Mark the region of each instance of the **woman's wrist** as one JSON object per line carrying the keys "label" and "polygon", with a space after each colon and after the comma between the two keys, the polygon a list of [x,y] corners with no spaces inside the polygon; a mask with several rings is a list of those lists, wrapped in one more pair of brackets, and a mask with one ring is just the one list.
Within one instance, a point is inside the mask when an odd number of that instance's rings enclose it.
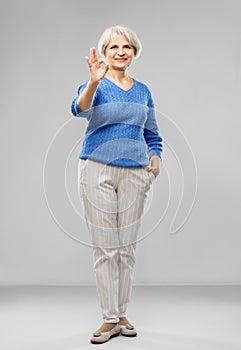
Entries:
{"label": "woman's wrist", "polygon": [[155,155],[151,156],[151,160],[150,158],[151,163],[160,164],[161,160],[161,159],[158,155]]}
{"label": "woman's wrist", "polygon": [[89,81],[88,83],[89,84],[87,84],[90,89],[96,90],[99,84],[99,81],[92,80],[91,77]]}

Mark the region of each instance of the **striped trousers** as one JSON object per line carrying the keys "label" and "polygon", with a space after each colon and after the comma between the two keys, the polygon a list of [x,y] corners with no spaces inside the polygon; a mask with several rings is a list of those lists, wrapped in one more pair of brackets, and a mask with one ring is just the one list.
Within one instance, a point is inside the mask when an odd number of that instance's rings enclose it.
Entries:
{"label": "striped trousers", "polygon": [[143,167],[127,168],[107,165],[96,161],[79,159],[78,176],[78,185],[80,198],[82,201],[84,208],[86,222],[92,239],[93,249],[94,270],[102,314],[105,323],[114,323],[118,322],[120,317],[125,317],[127,308],[130,301],[135,263],[135,255],[136,243],[148,192],[155,177],[153,173],[146,171]]}

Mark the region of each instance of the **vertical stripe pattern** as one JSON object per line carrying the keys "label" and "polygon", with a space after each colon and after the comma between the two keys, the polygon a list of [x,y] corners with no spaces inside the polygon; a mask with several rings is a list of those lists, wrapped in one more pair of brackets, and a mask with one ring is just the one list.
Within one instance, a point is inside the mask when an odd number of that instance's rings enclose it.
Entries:
{"label": "vertical stripe pattern", "polygon": [[79,194],[84,206],[85,217],[91,237],[93,246],[93,257],[94,269],[98,294],[104,322],[118,322],[120,317],[124,317],[126,313],[127,307],[130,301],[135,263],[135,256],[136,242],[149,189],[155,177],[153,174],[147,172],[143,167],[127,168],[107,165],[96,161],[79,159],[78,180]]}

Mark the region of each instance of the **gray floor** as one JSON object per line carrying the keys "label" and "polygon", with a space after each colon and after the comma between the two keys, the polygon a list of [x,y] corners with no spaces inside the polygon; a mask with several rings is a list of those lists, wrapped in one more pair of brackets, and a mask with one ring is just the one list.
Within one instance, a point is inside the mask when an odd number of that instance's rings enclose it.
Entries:
{"label": "gray floor", "polygon": [[196,350],[241,350],[241,286],[211,287],[184,286],[180,287],[134,287],[128,314],[130,321],[134,323],[139,332],[138,337],[134,338],[128,338],[121,336],[111,339],[108,343],[100,345],[92,345],[89,341],[90,335],[102,323],[97,295],[95,287],[0,287],[0,348],[6,350],[31,350],[63,350],[101,348],[121,350],[133,349]]}

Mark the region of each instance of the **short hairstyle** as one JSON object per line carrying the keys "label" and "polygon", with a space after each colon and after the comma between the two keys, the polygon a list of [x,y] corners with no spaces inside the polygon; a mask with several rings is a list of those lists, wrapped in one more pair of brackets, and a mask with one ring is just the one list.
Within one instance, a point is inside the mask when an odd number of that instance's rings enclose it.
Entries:
{"label": "short hairstyle", "polygon": [[105,56],[105,51],[107,46],[111,39],[112,38],[117,35],[124,35],[133,47],[134,49],[134,54],[135,58],[139,57],[142,50],[142,45],[135,32],[129,28],[123,26],[117,25],[116,26],[112,26],[107,28],[103,33],[100,38],[98,44],[98,51],[101,56]]}

